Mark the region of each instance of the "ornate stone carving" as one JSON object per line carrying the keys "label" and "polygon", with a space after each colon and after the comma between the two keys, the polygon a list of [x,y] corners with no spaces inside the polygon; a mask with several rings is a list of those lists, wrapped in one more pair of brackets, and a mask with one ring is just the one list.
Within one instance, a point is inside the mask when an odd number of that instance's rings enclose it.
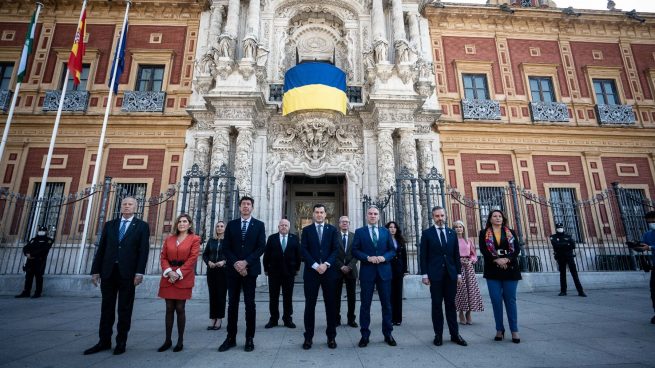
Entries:
{"label": "ornate stone carving", "polygon": [[212,137],[211,160],[211,174],[215,173],[221,165],[229,163],[230,135],[230,129],[227,127],[215,127]]}
{"label": "ornate stone carving", "polygon": [[374,49],[375,62],[378,64],[383,63],[388,63],[388,43],[387,41],[382,39],[377,39],[379,40],[374,41],[373,45]]}
{"label": "ornate stone carving", "polygon": [[251,194],[252,188],[252,169],[253,137],[253,130],[248,128],[238,128],[238,134],[236,144],[235,167],[235,174],[236,184],[243,194]]}
{"label": "ornate stone carving", "polygon": [[216,63],[216,72],[217,76],[223,80],[225,80],[232,72],[234,67],[234,63],[232,59],[225,57],[220,57]]}
{"label": "ornate stone carving", "polygon": [[394,161],[394,155],[392,133],[392,129],[380,129],[378,132],[378,146],[377,144],[378,152],[377,151],[378,159],[378,192],[383,193],[395,185]]}
{"label": "ornate stone carving", "polygon": [[201,171],[205,173],[209,172],[210,166],[209,167],[210,147],[210,137],[204,136],[196,137],[194,161],[198,166]]}
{"label": "ornate stone carving", "polygon": [[400,161],[400,166],[408,168],[413,175],[417,175],[417,157],[416,142],[414,136],[413,129],[400,129],[399,134],[399,140],[398,150]]}
{"label": "ornate stone carving", "polygon": [[247,36],[243,41],[243,59],[252,60],[254,60],[257,52],[258,44],[256,38],[253,36]]}
{"label": "ornate stone carving", "polygon": [[218,38],[218,53],[219,57],[223,58],[234,59],[234,51],[236,43],[235,37],[226,33],[222,33]]}
{"label": "ornate stone carving", "polygon": [[429,173],[431,169],[435,166],[434,163],[432,149],[430,140],[418,139],[417,142],[417,155],[419,172],[419,176],[423,177]]}
{"label": "ornate stone carving", "polygon": [[408,42],[403,39],[394,41],[396,61],[397,64],[407,63],[411,63],[411,57],[413,52],[410,47]]}

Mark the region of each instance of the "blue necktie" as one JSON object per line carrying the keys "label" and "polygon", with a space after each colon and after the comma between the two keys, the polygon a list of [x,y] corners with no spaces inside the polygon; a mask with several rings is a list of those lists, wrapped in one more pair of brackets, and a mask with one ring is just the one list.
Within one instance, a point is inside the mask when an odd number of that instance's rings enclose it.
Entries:
{"label": "blue necktie", "polygon": [[317,228],[319,243],[320,245],[322,242],[323,229],[323,225],[322,224],[318,224]]}
{"label": "blue necktie", "polygon": [[345,251],[347,251],[347,238],[345,234],[342,236],[342,240],[343,246]]}
{"label": "blue necktie", "polygon": [[122,241],[125,235],[127,227],[128,220],[123,220],[122,219],[121,224],[119,231],[119,242]]}
{"label": "blue necktie", "polygon": [[282,238],[281,246],[282,248],[283,253],[286,249],[287,244],[286,235],[283,235]]}
{"label": "blue necktie", "polygon": [[247,226],[248,222],[246,221],[242,221],[241,235],[242,243],[245,239],[247,228]]}
{"label": "blue necktie", "polygon": [[376,226],[372,226],[371,228],[372,238],[373,243],[375,247],[377,247],[378,239],[378,235],[376,230]]}

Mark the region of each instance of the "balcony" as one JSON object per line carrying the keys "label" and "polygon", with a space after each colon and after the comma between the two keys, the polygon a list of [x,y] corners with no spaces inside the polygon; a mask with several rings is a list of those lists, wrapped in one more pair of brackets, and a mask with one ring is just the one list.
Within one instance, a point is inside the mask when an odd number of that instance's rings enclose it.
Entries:
{"label": "balcony", "polygon": [[0,110],[4,111],[8,111],[13,94],[11,90],[0,90]]}
{"label": "balcony", "polygon": [[463,116],[464,120],[501,120],[500,106],[498,101],[494,100],[470,99],[461,100]]}
{"label": "balcony", "polygon": [[[347,86],[346,93],[349,103],[363,103],[362,96],[362,86]],[[282,102],[284,92],[283,89],[283,84],[269,84],[269,102]]]}
{"label": "balcony", "polygon": [[125,91],[123,97],[122,112],[163,112],[164,108],[166,93],[162,91]]}
{"label": "balcony", "polygon": [[[89,92],[84,90],[73,91],[75,90],[68,90],[66,93],[63,103],[62,111],[85,112],[88,106]],[[59,103],[61,96],[61,91],[57,90],[46,91],[45,99],[43,105],[43,111],[58,111]]]}
{"label": "balcony", "polygon": [[635,124],[636,118],[631,105],[596,105],[597,114],[599,123],[605,125],[630,125]]}
{"label": "balcony", "polygon": [[532,120],[536,122],[538,121],[553,122],[569,122],[569,115],[567,106],[565,103],[553,102],[531,102],[530,105]]}

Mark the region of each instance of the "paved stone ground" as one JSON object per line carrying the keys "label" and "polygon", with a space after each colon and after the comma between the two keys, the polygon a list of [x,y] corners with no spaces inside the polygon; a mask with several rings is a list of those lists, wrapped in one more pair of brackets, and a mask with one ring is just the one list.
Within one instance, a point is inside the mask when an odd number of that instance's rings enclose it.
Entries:
{"label": "paved stone ground", "polygon": [[399,346],[391,347],[384,344],[380,328],[380,304],[374,304],[371,342],[367,348],[358,348],[359,330],[345,326],[337,328],[337,350],[327,349],[324,334],[324,311],[320,303],[317,309],[317,329],[313,349],[302,351],[302,288],[297,286],[295,292],[295,330],[279,327],[267,330],[263,328],[268,318],[267,292],[264,288],[258,290],[256,346],[254,353],[243,352],[244,332],[243,309],[241,313],[237,347],[223,354],[215,351],[226,335],[225,327],[218,331],[205,331],[208,309],[206,300],[192,300],[187,305],[187,327],[184,352],[155,352],[164,339],[163,315],[164,301],[156,299],[138,299],[135,304],[134,317],[126,354],[114,357],[109,351],[83,357],[82,351],[96,343],[101,298],[45,297],[35,300],[0,296],[0,321],[2,336],[0,347],[0,367],[175,367],[220,367],[224,366],[263,367],[434,367],[655,367],[655,326],[649,323],[652,313],[648,290],[643,288],[590,290],[588,299],[575,296],[559,297],[554,293],[519,293],[519,320],[522,342],[517,345],[507,340],[500,342],[491,341],[495,332],[489,299],[484,297],[486,311],[474,315],[474,325],[461,327],[461,334],[470,343],[467,348],[450,343],[446,332],[444,346],[433,346],[429,299],[404,300],[404,323],[393,332]]}

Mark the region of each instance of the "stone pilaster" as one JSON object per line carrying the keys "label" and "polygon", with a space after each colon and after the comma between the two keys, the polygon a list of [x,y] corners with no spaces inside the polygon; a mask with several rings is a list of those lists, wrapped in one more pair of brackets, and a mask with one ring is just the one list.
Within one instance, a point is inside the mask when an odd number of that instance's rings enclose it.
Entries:
{"label": "stone pilaster", "polygon": [[210,137],[206,136],[198,136],[195,140],[195,151],[196,149],[195,158],[195,163],[198,164],[199,169],[205,174],[209,173],[210,165],[209,161],[210,157]]}
{"label": "stone pilaster", "polygon": [[235,180],[241,194],[251,194],[252,188],[252,170],[253,148],[253,129],[245,127],[237,128],[238,134],[236,141],[235,170]]}
{"label": "stone pilaster", "polygon": [[211,17],[209,33],[209,39],[208,46],[213,48],[218,49],[218,37],[221,32],[223,16],[224,6],[216,4],[218,2],[216,1],[211,7]]}
{"label": "stone pilaster", "polygon": [[436,166],[433,157],[431,143],[432,141],[428,139],[417,139],[417,146],[418,170],[419,176],[424,176],[429,173],[432,168]]}
{"label": "stone pilaster", "polygon": [[382,195],[393,186],[395,186],[395,180],[393,140],[392,135],[393,130],[389,128],[378,129],[377,135],[378,141],[378,193]]}
{"label": "stone pilaster", "polygon": [[211,170],[210,174],[212,175],[217,172],[221,165],[228,165],[229,161],[229,157],[230,139],[229,140],[230,129],[227,127],[217,127],[219,128],[214,128],[214,132],[212,136],[211,165]]}
{"label": "stone pilaster", "polygon": [[388,48],[388,41],[386,37],[384,25],[384,13],[382,0],[372,0],[372,22],[373,44],[375,59],[375,63],[382,63],[387,62]]}
{"label": "stone pilaster", "polygon": [[416,176],[418,172],[417,161],[417,155],[416,142],[414,138],[414,134],[413,129],[408,128],[404,128],[399,130],[399,144],[398,148],[401,167],[407,167],[409,170],[409,172]]}

